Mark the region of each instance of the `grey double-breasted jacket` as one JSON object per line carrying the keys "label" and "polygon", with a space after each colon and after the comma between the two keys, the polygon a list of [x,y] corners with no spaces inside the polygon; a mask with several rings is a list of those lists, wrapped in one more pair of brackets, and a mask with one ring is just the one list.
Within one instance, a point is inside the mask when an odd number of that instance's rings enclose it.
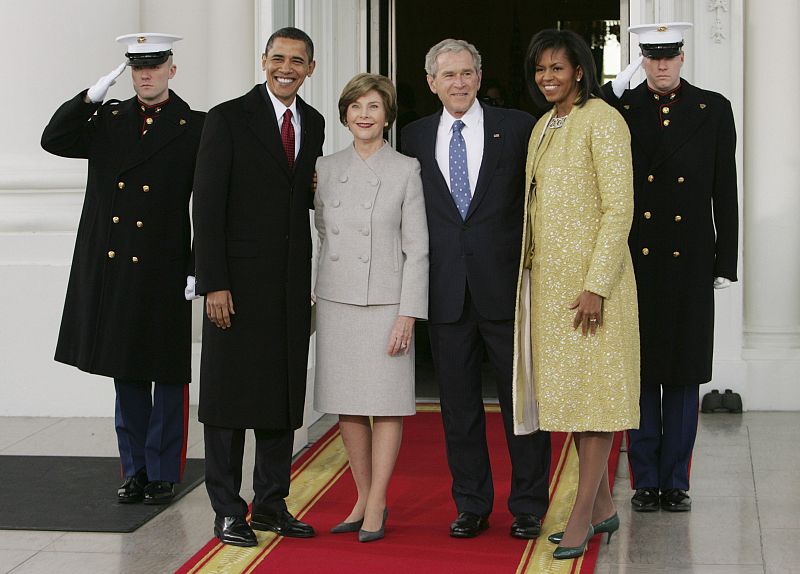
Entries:
{"label": "grey double-breasted jacket", "polygon": [[388,143],[364,161],[352,147],[317,160],[317,190],[314,198],[316,227],[320,238],[320,256],[315,288],[315,296],[336,302],[357,305],[399,304],[398,314],[426,320],[428,307],[428,231],[418,160],[397,153]]}

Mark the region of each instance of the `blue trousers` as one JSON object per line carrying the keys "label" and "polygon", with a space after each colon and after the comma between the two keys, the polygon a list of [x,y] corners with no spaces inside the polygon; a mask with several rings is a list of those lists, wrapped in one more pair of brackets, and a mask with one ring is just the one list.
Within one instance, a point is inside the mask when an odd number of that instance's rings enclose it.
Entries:
{"label": "blue trousers", "polygon": [[699,385],[666,386],[642,384],[640,399],[641,418],[639,430],[628,430],[628,456],[633,488],[679,489],[688,490],[691,459],[697,432],[699,397]]}
{"label": "blue trousers", "polygon": [[188,421],[188,385],[177,385],[115,379],[116,398],[115,421],[122,471],[125,478],[133,476],[145,468],[149,481],[160,480],[176,483],[181,481],[185,464]]}

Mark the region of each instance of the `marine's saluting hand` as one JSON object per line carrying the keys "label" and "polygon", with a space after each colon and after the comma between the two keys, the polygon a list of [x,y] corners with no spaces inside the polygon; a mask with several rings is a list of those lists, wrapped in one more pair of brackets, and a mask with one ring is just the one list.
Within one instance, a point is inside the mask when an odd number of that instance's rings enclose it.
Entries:
{"label": "marine's saluting hand", "polygon": [[102,103],[110,87],[114,84],[116,80],[122,73],[127,65],[127,61],[121,64],[109,73],[99,78],[95,84],[88,89],[86,96],[90,103]]}

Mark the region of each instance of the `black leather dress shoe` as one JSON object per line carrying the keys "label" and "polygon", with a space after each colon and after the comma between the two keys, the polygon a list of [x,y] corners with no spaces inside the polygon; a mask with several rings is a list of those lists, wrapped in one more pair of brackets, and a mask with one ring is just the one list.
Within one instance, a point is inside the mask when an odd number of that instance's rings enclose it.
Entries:
{"label": "black leather dress shoe", "polygon": [[146,472],[143,468],[134,477],[127,477],[117,491],[117,501],[120,503],[135,503],[141,501],[144,496],[144,490],[148,482]]}
{"label": "black leather dress shoe", "polygon": [[174,487],[173,483],[166,481],[151,481],[144,487],[144,503],[150,505],[161,505],[168,504],[174,499]]}
{"label": "black leather dress shoe", "polygon": [[298,538],[309,538],[315,536],[315,532],[313,527],[296,519],[286,510],[275,513],[252,513],[250,525],[254,530],[262,530],[271,531],[283,536]]}
{"label": "black leather dress shoe", "polygon": [[513,537],[523,539],[532,539],[538,537],[541,531],[542,523],[539,517],[533,514],[520,514],[515,516],[515,519],[511,525],[510,534]]}
{"label": "black leather dress shoe", "polygon": [[250,527],[243,516],[232,516],[222,517],[216,516],[214,523],[214,534],[222,543],[235,546],[246,547],[256,546],[258,542],[256,535]]}
{"label": "black leather dress shoe", "polygon": [[488,518],[469,512],[461,512],[455,520],[450,524],[450,536],[458,538],[474,538],[489,527]]}
{"label": "black leather dress shoe", "polygon": [[685,512],[691,510],[691,498],[685,490],[679,489],[669,489],[661,493],[660,502],[661,508],[666,511],[677,512]]}
{"label": "black leather dress shoe", "polygon": [[650,488],[643,488],[641,489],[637,489],[631,500],[632,508],[634,511],[641,512],[651,512],[659,510],[659,493],[658,489]]}

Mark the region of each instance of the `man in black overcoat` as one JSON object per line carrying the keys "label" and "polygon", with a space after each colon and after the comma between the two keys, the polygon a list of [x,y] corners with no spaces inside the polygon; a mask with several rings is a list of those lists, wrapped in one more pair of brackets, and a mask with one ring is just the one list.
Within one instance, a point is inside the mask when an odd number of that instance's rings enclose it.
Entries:
{"label": "man in black overcoat", "polygon": [[[315,531],[289,514],[284,499],[288,495],[294,430],[303,425],[308,355],[312,245],[309,214],[312,203],[311,181],[324,138],[324,118],[296,95],[305,78],[314,72],[313,43],[305,33],[295,28],[284,28],[271,35],[261,61],[267,80],[239,98],[218,105],[209,112],[198,153],[194,210],[197,292],[205,295],[199,418],[204,425],[207,491],[216,514],[214,533],[224,543],[249,547],[258,543],[252,529],[273,531],[284,536],[311,537]],[[254,429],[256,440],[252,518],[250,525],[244,520],[249,506],[240,496],[245,429]]]}
{"label": "man in black overcoat", "polygon": [[[698,423],[699,385],[712,379],[714,312],[714,288],[724,288],[737,279],[738,237],[737,177],[735,160],[736,134],[730,102],[720,94],[695,87],[681,77],[683,32],[691,27],[687,22],[634,26],[629,31],[638,34],[643,57],[603,89],[606,97],[626,119],[631,132],[635,196],[635,213],[629,240],[637,280],[641,344],[641,421],[639,429],[629,431],[628,457],[635,494],[631,500],[635,511],[690,511],[689,472]],[[623,88],[641,61],[648,79],[630,91]]]}
{"label": "man in black overcoat", "polygon": [[439,388],[449,467],[453,479],[452,492],[458,515],[449,528],[451,537],[472,538],[488,528],[488,517],[493,507],[494,490],[486,439],[481,369],[485,350],[497,375],[497,389],[512,466],[512,478],[508,507],[514,518],[510,534],[521,539],[537,537],[548,506],[550,439],[546,431],[518,437],[513,433],[512,379],[513,339],[517,281],[523,220],[524,182],[528,141],[535,119],[527,113],[484,105],[476,99],[481,77],[480,55],[472,44],[461,40],[446,39],[431,48],[426,57],[428,87],[440,98],[444,108],[407,126],[402,133],[403,152],[420,161],[430,240],[429,334]]}
{"label": "man in black overcoat", "polygon": [[[41,147],[58,156],[89,159],[86,193],[78,231],[55,359],[90,373],[113,377],[116,390],[115,422],[124,481],[118,491],[118,502],[168,503],[173,498],[173,484],[181,480],[185,459],[191,355],[191,308],[183,293],[192,266],[189,209],[196,155],[205,114],[194,111],[167,86],[176,72],[171,49],[176,35],[131,34],[116,39],[128,47],[126,62],[60,107],[44,130]],[[136,96],[125,101],[111,100],[102,104],[108,89],[129,64]]]}

